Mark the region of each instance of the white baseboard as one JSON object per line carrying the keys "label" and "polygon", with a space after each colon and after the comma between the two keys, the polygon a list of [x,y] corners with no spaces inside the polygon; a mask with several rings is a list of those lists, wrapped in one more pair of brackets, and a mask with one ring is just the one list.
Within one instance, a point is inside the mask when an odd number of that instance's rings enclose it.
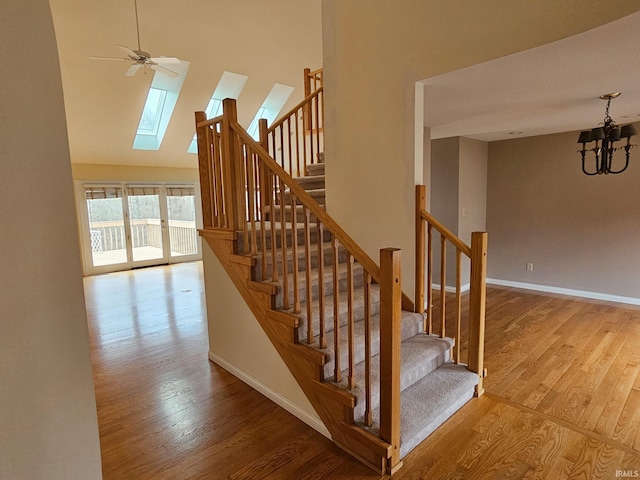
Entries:
{"label": "white baseboard", "polygon": [[[446,287],[445,285],[445,292],[448,293],[455,293],[456,291],[456,287],[447,285]],[[470,289],[470,285],[468,282],[467,284],[461,285],[461,293],[463,293],[469,290]],[[435,290],[439,291],[441,287],[441,285],[433,282],[432,286],[433,290]]]}
{"label": "white baseboard", "polygon": [[331,440],[331,434],[319,417],[312,414],[295,404],[285,397],[251,375],[220,357],[213,352],[209,352],[208,356],[209,360],[223,368],[259,392],[327,438]]}
{"label": "white baseboard", "polygon": [[614,302],[635,305],[640,305],[640,298],[627,297],[600,293],[580,290],[569,289],[565,288],[511,281],[487,278],[485,283],[489,284],[505,286],[558,294]]}

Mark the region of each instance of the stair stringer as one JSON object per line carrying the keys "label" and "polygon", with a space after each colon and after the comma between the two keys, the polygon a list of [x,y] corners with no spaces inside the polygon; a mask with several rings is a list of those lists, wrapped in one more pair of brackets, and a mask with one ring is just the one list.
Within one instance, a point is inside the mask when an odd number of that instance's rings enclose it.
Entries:
{"label": "stair stringer", "polygon": [[257,282],[252,280],[252,270],[256,263],[251,256],[237,255],[237,233],[208,228],[200,230],[200,234],[211,248],[272,344],[290,371],[329,432],[335,444],[381,475],[387,471],[387,462],[391,455],[392,446],[354,423],[354,408],[356,404],[356,397],[348,392],[323,381],[323,369],[325,358],[322,352],[297,343],[297,317],[274,309],[276,296],[279,286],[268,282]]}

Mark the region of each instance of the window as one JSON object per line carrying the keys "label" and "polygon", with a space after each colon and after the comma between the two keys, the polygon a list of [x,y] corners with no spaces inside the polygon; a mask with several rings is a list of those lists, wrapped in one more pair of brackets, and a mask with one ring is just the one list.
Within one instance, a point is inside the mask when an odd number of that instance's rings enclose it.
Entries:
{"label": "window", "polygon": [[190,65],[190,62],[182,61],[178,64],[172,64],[171,68],[180,75],[176,77],[171,77],[161,72],[156,71],[153,78],[141,116],[140,122],[133,143],[133,149],[146,150],[159,150],[165,133],[167,129],[179,95]]}
{"label": "window", "polygon": [[143,110],[141,119],[138,127],[137,134],[144,135],[151,135],[155,136],[158,134],[158,130],[167,92],[163,90],[151,87],[149,91]]}
{"label": "window", "polygon": [[261,118],[265,118],[269,124],[273,122],[290,96],[294,89],[294,87],[278,84],[276,83],[265,99],[262,105],[258,110],[253,120],[247,130],[252,137],[257,140],[259,139],[259,121]]}
{"label": "window", "polygon": [[[207,105],[205,112],[208,119],[214,118],[222,114],[222,99],[229,98],[237,99],[243,89],[248,77],[244,75],[225,71],[222,75],[214,92]],[[197,153],[197,137],[195,133],[188,148],[188,153]]]}

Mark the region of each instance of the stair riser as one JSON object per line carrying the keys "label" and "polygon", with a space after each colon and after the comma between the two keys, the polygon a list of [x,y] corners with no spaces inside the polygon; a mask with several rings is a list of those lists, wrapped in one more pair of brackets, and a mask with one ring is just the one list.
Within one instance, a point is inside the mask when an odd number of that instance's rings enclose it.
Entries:
{"label": "stair riser", "polygon": [[[328,296],[325,305],[325,333],[334,331],[334,314],[332,296]],[[307,329],[306,311],[303,304],[301,315],[300,326],[298,329],[298,337],[300,341],[306,340],[308,334]],[[340,302],[338,318],[340,327],[347,325],[349,317],[348,314],[348,306],[346,301]],[[353,308],[354,322],[363,321],[365,313],[365,308],[363,302],[357,302]],[[379,315],[380,309],[379,296],[371,297],[370,312],[371,316]],[[314,336],[319,334],[319,315],[317,309],[312,314]]]}
{"label": "stair riser", "polygon": [[[310,190],[306,192],[320,205],[325,205],[325,190],[323,189],[321,190]],[[287,206],[291,204],[291,196],[290,192],[285,192],[284,198],[284,202]],[[296,204],[300,205],[302,204],[299,199],[296,199]],[[281,199],[278,197],[277,202],[279,204]]]}
{"label": "stair riser", "polygon": [[309,176],[314,176],[325,175],[325,164],[323,163],[315,163],[317,164],[313,164],[307,165],[306,170],[306,175]]}
{"label": "stair riser", "polygon": [[[334,290],[333,276],[331,270],[326,270],[324,278],[324,295],[327,297],[332,295]],[[363,286],[363,278],[361,266],[355,264],[353,275],[353,287],[356,288]],[[301,303],[306,299],[306,277],[304,273],[298,277],[299,288],[298,293]],[[342,298],[346,298],[346,291],[348,284],[346,273],[340,273],[338,281],[339,292]],[[317,299],[319,291],[317,273],[313,272],[311,280],[311,295],[312,299]],[[280,309],[284,308],[284,296],[281,288],[276,297],[276,308]],[[294,294],[292,284],[289,289],[289,301],[293,305]],[[327,301],[332,303],[332,299],[328,298]]]}
{"label": "stair riser", "polygon": [[312,190],[325,189],[325,179],[324,175],[316,175],[312,176],[297,177],[295,180],[298,184],[306,190]]}
{"label": "stair riser", "polygon": [[[329,244],[323,244],[324,264],[325,268],[332,268],[333,264],[333,254],[330,242]],[[313,244],[311,247],[310,261],[311,260],[311,269],[317,269],[319,264],[319,257],[317,244]],[[298,248],[298,272],[304,272],[306,268],[304,249],[301,245]],[[266,272],[267,278],[271,278],[273,270],[272,265],[272,255],[270,251],[266,254]],[[287,268],[288,273],[293,273],[293,254],[291,249],[288,249],[287,256]],[[338,262],[342,263],[346,262],[347,254],[346,250],[340,248],[338,252]],[[277,271],[280,278],[283,272],[283,265],[280,260],[281,256],[281,252],[277,252]],[[260,258],[258,258],[258,262],[256,266],[256,278],[261,278],[262,271]]]}
{"label": "stair riser", "polygon": [[[363,363],[365,358],[364,345],[364,322],[360,321],[355,324],[355,334],[356,338],[354,356],[354,364]],[[412,337],[420,333],[420,324],[416,321],[417,317],[406,315],[402,319],[401,334],[402,341]],[[334,366],[333,354],[334,344],[334,332],[327,333],[327,344],[328,348],[327,352],[328,360],[324,367],[324,372],[325,378],[329,379],[333,378]],[[347,342],[348,336],[348,330],[346,326],[340,329],[340,365],[342,369],[348,368],[349,355]],[[371,357],[378,355],[380,351],[379,324],[379,316],[374,316],[371,321]]]}
{"label": "stair riser", "polygon": [[[412,360],[409,355],[405,355],[405,350],[412,347],[410,338],[407,342],[403,342],[403,351],[401,359],[401,391],[405,390],[450,360],[450,349],[443,345],[439,348],[435,348],[428,354],[421,358]],[[354,417],[357,423],[364,423],[364,418],[366,405],[364,398],[364,365],[360,363],[357,367],[356,382],[358,386],[353,393],[358,397],[358,401],[354,410]],[[371,408],[375,409],[379,407],[379,396],[380,392],[379,373],[379,355],[372,358],[371,399]],[[434,338],[434,342],[439,342],[439,339]],[[429,338],[426,335],[422,338]]]}
{"label": "stair riser", "polygon": [[[315,248],[317,251],[317,244],[319,236],[316,228],[310,228],[309,239],[312,250]],[[304,250],[305,234],[300,224],[297,230],[297,242],[299,250]],[[268,223],[266,224],[265,235],[265,248],[269,251],[272,247],[272,234]],[[276,249],[282,248],[282,236],[279,223],[275,229],[276,242]],[[290,227],[286,227],[285,240],[288,250],[292,245],[292,240],[293,236]],[[256,240],[257,250],[260,251],[262,244],[261,232],[257,229],[256,234]],[[332,237],[329,231],[323,230],[322,238],[324,243],[330,242]],[[242,250],[244,245],[242,233],[239,233],[238,247]],[[249,245],[251,242],[251,232],[249,232]],[[240,251],[239,253],[249,253]]]}
{"label": "stair riser", "polygon": [[[273,216],[269,208],[266,211],[266,220],[270,220],[273,218],[277,222],[281,222],[281,212],[282,208],[280,205],[276,205],[274,208]],[[296,215],[295,213],[296,222],[301,224],[304,223],[306,215],[299,204],[296,208]],[[293,217],[292,209],[290,205],[286,205],[284,208],[284,212],[285,222],[291,222]],[[310,213],[309,218],[310,223],[312,228],[316,228],[317,219],[316,215]]]}

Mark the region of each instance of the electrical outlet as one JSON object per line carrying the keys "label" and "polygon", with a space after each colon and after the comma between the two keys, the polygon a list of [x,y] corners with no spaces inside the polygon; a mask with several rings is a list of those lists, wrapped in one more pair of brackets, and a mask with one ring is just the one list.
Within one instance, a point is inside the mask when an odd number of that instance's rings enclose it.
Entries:
{"label": "electrical outlet", "polygon": [[526,270],[531,272],[532,271],[534,270],[534,264],[532,263],[527,263],[526,266]]}

